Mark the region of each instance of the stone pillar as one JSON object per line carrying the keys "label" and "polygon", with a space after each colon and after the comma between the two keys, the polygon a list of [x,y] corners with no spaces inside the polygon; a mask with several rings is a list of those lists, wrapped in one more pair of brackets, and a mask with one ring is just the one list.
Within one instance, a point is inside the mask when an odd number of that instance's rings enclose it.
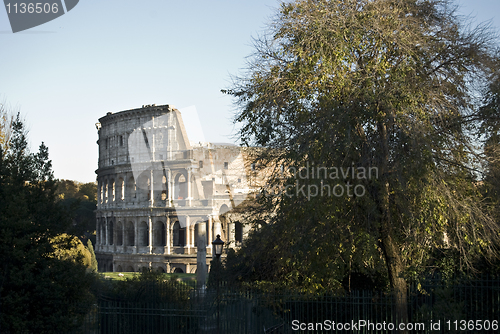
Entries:
{"label": "stone pillar", "polygon": [[150,202],[149,200],[150,207],[153,207],[154,205],[155,200],[154,199],[154,179],[153,170],[151,170],[150,173],[150,187],[149,192]]}
{"label": "stone pillar", "polygon": [[100,235],[101,223],[101,218],[99,217],[100,218],[96,218],[96,251],[99,251],[100,249],[100,245],[101,239]]}
{"label": "stone pillar", "polygon": [[113,246],[112,248],[114,253],[115,252],[117,251],[117,225],[118,227],[117,221],[117,217],[115,217],[115,221],[113,223]]}
{"label": "stone pillar", "polygon": [[215,239],[213,235],[213,218],[212,216],[208,216],[208,238],[207,253],[208,251],[211,255],[212,250],[212,246],[211,242]]}
{"label": "stone pillar", "polygon": [[134,237],[134,253],[137,253],[138,251],[139,231],[139,224],[137,223],[137,219],[135,219],[134,223],[133,221],[134,227],[134,232],[135,230]]}
{"label": "stone pillar", "polygon": [[153,221],[150,215],[148,218],[148,253],[150,254],[152,253],[153,241]]}
{"label": "stone pillar", "polygon": [[106,246],[109,245],[109,230],[108,217],[104,217],[104,218],[106,222],[104,227],[106,230],[106,237],[105,244]]}
{"label": "stone pillar", "polygon": [[228,242],[233,243],[234,243],[235,239],[235,224],[233,222],[229,222],[229,220],[227,225],[228,233],[228,237],[227,235],[228,241]]}
{"label": "stone pillar", "polygon": [[206,278],[207,274],[206,253],[206,226],[205,222],[201,222],[203,223],[198,223],[197,234],[196,239],[197,237],[197,270],[196,274],[197,280],[197,288],[201,289],[205,287]]}
{"label": "stone pillar", "polygon": [[187,202],[187,206],[191,206],[192,192],[192,172],[191,168],[188,168],[187,173]]}
{"label": "stone pillar", "polygon": [[174,185],[172,175],[172,171],[169,169],[167,172],[167,178],[168,176],[167,183],[167,187],[168,187],[167,191],[168,197],[167,196],[168,204],[167,204],[170,208],[172,205],[173,196],[174,190]]}
{"label": "stone pillar", "polygon": [[100,207],[102,202],[101,197],[102,191],[101,193],[101,188],[102,184],[100,179],[98,179],[97,192],[97,204],[98,208]]}
{"label": "stone pillar", "polygon": [[186,242],[185,247],[187,250],[187,254],[191,254],[191,229],[190,218],[189,216],[185,216],[186,222],[185,232],[186,236]]}
{"label": "stone pillar", "polygon": [[[165,252],[170,255],[171,253],[171,249],[172,243],[171,238],[170,219],[170,218],[167,214],[166,219],[166,232],[166,248]],[[167,272],[169,272],[168,270]]]}

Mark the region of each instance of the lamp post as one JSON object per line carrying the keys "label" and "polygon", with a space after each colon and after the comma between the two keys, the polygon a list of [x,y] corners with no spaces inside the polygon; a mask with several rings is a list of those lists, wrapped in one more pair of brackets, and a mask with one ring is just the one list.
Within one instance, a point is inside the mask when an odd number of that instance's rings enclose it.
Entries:
{"label": "lamp post", "polygon": [[220,257],[222,253],[224,243],[225,242],[220,239],[220,235],[217,235],[215,240],[212,243],[215,255],[218,262],[220,259]]}
{"label": "lamp post", "polygon": [[220,334],[220,305],[219,288],[220,282],[219,278],[220,272],[220,257],[222,253],[224,243],[225,242],[220,239],[220,235],[217,235],[215,240],[212,243],[213,248],[212,249],[215,255],[215,259],[214,263],[216,267],[215,273],[217,278],[216,279],[216,284],[217,304],[217,334]]}

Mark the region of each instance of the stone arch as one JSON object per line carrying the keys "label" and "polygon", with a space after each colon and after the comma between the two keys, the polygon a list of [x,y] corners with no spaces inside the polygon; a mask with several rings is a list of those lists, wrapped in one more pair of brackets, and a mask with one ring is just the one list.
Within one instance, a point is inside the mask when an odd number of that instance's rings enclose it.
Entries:
{"label": "stone arch", "polygon": [[175,268],[174,268],[172,272],[175,273],[184,273],[183,269],[177,267]]}
{"label": "stone arch", "polygon": [[108,181],[106,178],[105,181],[103,183],[103,194],[104,196],[103,201],[104,203],[108,203],[109,196],[109,186]]}
{"label": "stone arch", "polygon": [[114,222],[111,220],[107,222],[108,226],[108,231],[109,235],[108,237],[109,241],[109,245],[113,245],[114,243]]}
{"label": "stone arch", "polygon": [[153,231],[154,237],[154,246],[166,246],[166,229],[165,225],[162,221],[158,221],[156,222],[155,222]]}
{"label": "stone arch", "polygon": [[135,272],[134,268],[132,266],[128,266],[126,272]]}
{"label": "stone arch", "polygon": [[101,244],[104,245],[107,243],[106,234],[106,223],[107,222],[103,221],[101,223]]}
{"label": "stone arch", "polygon": [[159,266],[158,268],[157,266],[157,271],[161,273],[166,273],[166,270],[162,267],[164,266]]}
{"label": "stone arch", "polygon": [[138,238],[139,245],[137,246],[148,246],[149,244],[149,230],[147,222],[143,221],[139,224],[138,234],[139,232],[139,240]]}
{"label": "stone arch", "polygon": [[98,204],[102,204],[103,203],[102,196],[102,182],[99,178],[97,189],[98,193],[97,194],[97,202]]}
{"label": "stone arch", "polygon": [[121,265],[117,265],[116,269],[118,269],[115,271],[119,272],[122,272],[123,271]]}
{"label": "stone arch", "polygon": [[[226,213],[230,210],[228,206],[225,204],[224,204],[220,207],[219,212],[219,219]],[[225,220],[225,217],[224,218]]]}
{"label": "stone arch", "polygon": [[137,179],[136,183],[137,185],[137,191],[136,189],[138,201],[141,202],[149,201],[151,198],[151,182],[150,175],[151,171],[149,170],[145,170],[147,171],[142,172]]}
{"label": "stone arch", "polygon": [[125,234],[126,235],[125,238],[126,246],[135,246],[135,227],[133,222],[129,221],[126,225]]}
{"label": "stone arch", "polygon": [[164,201],[168,199],[168,181],[166,175],[163,175],[162,178],[161,187],[162,191],[161,196],[161,200]]}
{"label": "stone arch", "polygon": [[116,201],[115,192],[115,182],[114,178],[112,178],[109,180],[108,197],[109,198],[108,202],[112,202],[111,203]]}
{"label": "stone arch", "polygon": [[125,194],[124,183],[124,179],[121,177],[119,177],[117,182],[115,192],[116,192],[115,196],[115,200],[120,202],[124,200]]}
{"label": "stone arch", "polygon": [[122,222],[118,222],[116,225],[116,245],[118,246],[122,246],[123,244],[123,226]]}
{"label": "stone arch", "polygon": [[188,177],[187,172],[184,168],[183,170],[179,171],[174,178],[174,199],[184,199],[186,198],[188,193],[187,189],[188,181],[187,183]]}
{"label": "stone arch", "polygon": [[173,235],[173,246],[178,246],[182,247],[185,246],[185,228],[181,228],[180,225],[179,221],[176,221],[173,225],[172,229]]}
{"label": "stone arch", "polygon": [[125,187],[125,197],[127,201],[132,202],[136,197],[136,186],[135,181],[133,176],[130,176],[127,180]]}

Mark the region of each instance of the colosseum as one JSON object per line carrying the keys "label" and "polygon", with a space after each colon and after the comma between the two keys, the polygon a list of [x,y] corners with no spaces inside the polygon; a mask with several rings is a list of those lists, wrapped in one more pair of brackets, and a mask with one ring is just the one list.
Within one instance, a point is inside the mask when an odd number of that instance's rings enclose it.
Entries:
{"label": "colosseum", "polygon": [[96,237],[96,254],[100,271],[132,272],[145,267],[165,272],[192,273],[196,272],[198,242],[204,251],[199,254],[207,265],[212,257],[212,242],[218,234],[231,247],[239,247],[249,229],[234,211],[258,186],[253,166],[248,164],[244,149],[233,145],[216,145],[208,143],[190,143],[180,111],[169,105],[147,105],[140,108],[113,113],[109,112],[97,122],[99,158],[97,171],[98,193]]}

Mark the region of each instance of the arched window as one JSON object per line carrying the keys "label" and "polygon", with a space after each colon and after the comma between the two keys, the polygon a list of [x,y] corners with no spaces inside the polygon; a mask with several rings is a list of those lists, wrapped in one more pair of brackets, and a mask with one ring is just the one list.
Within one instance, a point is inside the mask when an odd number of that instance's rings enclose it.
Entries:
{"label": "arched window", "polygon": [[101,225],[101,244],[105,245],[107,243],[106,234],[106,223],[103,221]]}
{"label": "arched window", "polygon": [[154,241],[155,239],[154,245],[157,246],[166,246],[166,231],[165,224],[162,222],[157,222],[155,223],[154,234]]}
{"label": "arched window", "polygon": [[174,198],[177,199],[185,199],[187,196],[187,180],[185,174],[184,176],[185,171],[181,172],[181,173],[177,174],[174,180]]}
{"label": "arched window", "polygon": [[131,202],[133,202],[136,197],[136,187],[134,178],[132,177],[133,176],[129,177],[125,186],[125,195],[126,201]]}
{"label": "arched window", "polygon": [[[121,246],[123,245],[123,224],[120,222],[117,223],[116,232],[116,245]],[[120,270],[121,272],[121,269]]]}
{"label": "arched window", "polygon": [[133,223],[132,222],[128,222],[126,226],[126,246],[135,246],[135,228]]}
{"label": "arched window", "polygon": [[114,232],[113,234],[114,227],[114,223],[112,221],[108,221],[109,235],[109,245],[113,245],[114,239]]}
{"label": "arched window", "polygon": [[164,201],[168,198],[167,191],[168,188],[167,183],[167,179],[165,175],[163,175],[162,178],[162,189],[161,200]]}
{"label": "arched window", "polygon": [[173,226],[173,246],[178,246],[183,247],[185,244],[185,228],[180,228],[180,225],[178,221],[176,221]]}
{"label": "arched window", "polygon": [[149,235],[148,224],[144,221],[140,223],[139,228],[139,246],[148,246],[149,244]]}
{"label": "arched window", "polygon": [[124,182],[123,178],[119,178],[116,185],[115,194],[116,195],[115,200],[119,201],[123,201],[124,199],[125,194],[124,193],[125,191],[124,186]]}
{"label": "arched window", "polygon": [[108,190],[108,202],[110,202],[110,203],[115,201],[115,183],[114,179],[110,179],[109,181]]}

